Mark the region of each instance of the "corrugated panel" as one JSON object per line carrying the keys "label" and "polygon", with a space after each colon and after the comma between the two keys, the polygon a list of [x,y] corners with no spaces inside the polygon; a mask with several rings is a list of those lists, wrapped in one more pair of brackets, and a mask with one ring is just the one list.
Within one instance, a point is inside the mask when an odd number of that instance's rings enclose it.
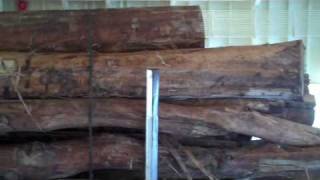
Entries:
{"label": "corrugated panel", "polygon": [[264,44],[268,42],[269,32],[269,3],[266,1],[256,1],[254,5],[254,27],[253,44]]}
{"label": "corrugated panel", "polygon": [[15,1],[11,0],[2,0],[3,2],[3,11],[15,11],[16,9]]}
{"label": "corrugated panel", "polygon": [[289,3],[289,18],[288,39],[290,40],[303,39],[306,43],[307,39],[307,33],[308,27],[307,29],[308,21],[308,1],[294,0],[290,0]]}
{"label": "corrugated panel", "polygon": [[207,13],[209,18],[205,19],[205,24],[211,25],[207,27],[206,32],[207,37],[206,37],[208,42],[207,43],[208,47],[212,47],[225,46],[227,45],[229,40],[230,20],[229,8],[230,8],[229,2],[209,2],[210,6],[208,6],[206,10],[203,12]]}
{"label": "corrugated panel", "polygon": [[271,43],[283,42],[288,40],[288,1],[286,0],[283,0],[279,1],[269,1],[269,20],[270,24],[269,25],[269,33],[268,38],[269,36],[268,42]]}
{"label": "corrugated panel", "polygon": [[312,82],[316,83],[320,83],[320,31],[320,1],[318,0],[309,0],[308,9],[308,27],[307,48],[307,71],[310,75]]}
{"label": "corrugated panel", "polygon": [[249,0],[247,1],[236,1],[231,3],[230,12],[231,10],[230,23],[230,34],[229,45],[243,45],[252,44],[252,38],[254,35],[254,13],[252,7],[253,2]]}
{"label": "corrugated panel", "polygon": [[[187,6],[190,4],[188,3],[192,1],[182,0],[171,0],[171,5],[174,6]],[[191,2],[195,2],[197,1],[193,1]]]}
{"label": "corrugated panel", "polygon": [[62,5],[60,0],[59,1],[53,0],[55,1],[39,0],[33,0],[29,2],[29,10],[58,10],[62,9]]}
{"label": "corrugated panel", "polygon": [[89,0],[91,1],[85,0],[63,0],[63,5],[64,9],[78,10],[81,9],[97,9],[106,8],[106,2],[103,0]]}
{"label": "corrugated panel", "polygon": [[0,0],[0,12],[4,11],[3,10],[3,0]]}
{"label": "corrugated panel", "polygon": [[170,6],[170,1],[164,0],[166,1],[157,0],[159,1],[152,1],[144,0],[146,1],[142,0],[136,1],[128,0],[127,2],[127,6],[125,7],[145,7],[160,6]]}

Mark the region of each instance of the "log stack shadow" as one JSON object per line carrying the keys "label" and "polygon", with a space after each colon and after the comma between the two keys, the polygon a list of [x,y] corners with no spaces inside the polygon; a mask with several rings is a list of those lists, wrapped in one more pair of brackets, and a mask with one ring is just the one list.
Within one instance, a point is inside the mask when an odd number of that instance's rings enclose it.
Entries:
{"label": "log stack shadow", "polygon": [[[87,129],[88,125],[89,89],[93,87],[94,104],[92,108],[94,133],[93,144],[93,166],[99,175],[109,170],[137,171],[132,178],[143,178],[144,160],[145,93],[145,69],[150,68],[158,68],[161,74],[160,91],[160,177],[170,179],[269,179],[316,179],[320,177],[316,172],[320,169],[320,130],[312,127],[315,102],[313,96],[308,93],[308,78],[304,71],[304,47],[302,41],[295,41],[269,45],[247,46],[216,48],[204,48],[204,34],[203,23],[199,7],[163,7],[159,8],[138,8],[117,10],[13,13],[0,13],[0,135],[0,177],[6,180],[25,179],[59,179],[78,175],[79,179],[89,168]],[[87,30],[94,34],[93,44],[88,44],[94,49],[93,78],[93,85],[89,88],[88,55],[86,49],[88,43]],[[250,141],[252,136],[261,137],[261,141]],[[15,32],[18,36],[12,37]]]}

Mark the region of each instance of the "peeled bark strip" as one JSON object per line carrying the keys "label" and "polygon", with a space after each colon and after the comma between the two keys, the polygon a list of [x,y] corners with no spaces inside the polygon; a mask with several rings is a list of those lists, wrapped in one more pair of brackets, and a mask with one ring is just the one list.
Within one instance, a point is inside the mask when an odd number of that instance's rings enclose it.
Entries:
{"label": "peeled bark strip", "polygon": [[[94,60],[94,95],[98,97],[107,97],[111,96],[122,97],[145,97],[145,69],[150,68],[160,68],[161,77],[160,94],[162,98],[203,98],[238,97],[265,98],[290,99],[301,99],[304,92],[303,66],[303,50],[301,41],[290,42],[271,45],[218,48],[208,49],[196,49],[153,51],[146,52],[103,54],[96,54]],[[87,96],[88,88],[88,58],[86,53],[50,53],[46,54],[42,53],[31,54],[15,52],[0,52],[2,63],[0,85],[0,93],[3,98],[15,98],[19,92],[25,98],[32,97],[36,98],[43,97],[80,97]]]}
{"label": "peeled bark strip", "polygon": [[[211,122],[220,127],[230,132],[232,132],[252,136],[259,137],[266,140],[280,144],[283,144],[299,146],[309,146],[320,145],[320,129],[308,126],[301,124],[288,121],[287,120],[271,116],[266,116],[256,112],[250,112],[252,113],[245,112],[229,111],[225,112],[213,111],[204,111],[200,109],[197,109],[200,117],[206,122]],[[214,120],[209,119],[205,119],[205,117],[214,117]],[[206,114],[201,117],[201,116],[202,113]],[[193,115],[190,112],[189,115]],[[187,117],[188,115],[186,111]]]}
{"label": "peeled bark strip", "polygon": [[[236,178],[274,176],[278,175],[287,177],[291,173],[301,174],[305,173],[305,169],[320,170],[320,147],[301,148],[287,147],[280,147],[276,145],[254,145],[236,149],[208,149],[185,147],[174,150],[182,159],[190,175],[195,178],[206,178],[202,170],[185,154],[186,150],[191,153],[200,165],[205,168],[205,171],[219,178]],[[47,144],[43,143],[32,143],[21,145],[2,145],[0,149],[1,156],[0,167],[0,177],[18,177],[26,179],[48,179],[68,177],[88,170],[88,150],[87,139],[81,139]],[[106,134],[94,138],[94,169],[111,169],[134,170],[144,170],[144,143],[136,139],[119,135]],[[179,177],[175,169],[182,177],[186,176],[176,164],[167,146],[160,146],[160,164],[159,175],[164,178],[168,177],[170,178]],[[12,180],[9,178],[3,178],[6,180]]]}
{"label": "peeled bark strip", "polygon": [[0,13],[0,50],[29,51],[35,50],[40,51],[57,51],[64,52],[87,51],[88,39],[88,31],[90,30],[93,35],[93,48],[100,52],[122,52],[148,50],[170,49],[183,48],[200,48],[204,47],[204,32],[202,15],[199,7],[194,6],[186,7],[169,7],[135,8],[120,9],[68,11],[45,11],[16,13]]}
{"label": "peeled bark strip", "polygon": [[[230,100],[229,105],[223,106],[227,103],[222,100],[217,100],[215,104],[211,102],[197,103],[193,105],[186,103],[179,104],[165,103],[160,103],[160,132],[167,133],[177,136],[197,137],[206,136],[223,136],[229,134],[225,130],[236,133],[252,136],[260,137],[273,142],[277,142],[282,144],[299,145],[303,146],[308,145],[316,145],[320,144],[320,130],[302,124],[291,122],[285,119],[272,116],[266,114],[267,109],[270,104],[252,100],[246,104],[244,100]],[[34,131],[47,131],[59,129],[74,128],[84,128],[88,126],[87,122],[88,100],[46,100],[40,101],[34,100],[26,101],[28,107],[31,111],[30,115],[27,114],[24,106],[19,102],[4,102],[0,104],[1,120],[1,132]],[[143,100],[123,99],[116,98],[103,100],[98,99],[95,102],[93,126],[98,127],[117,127],[135,129],[143,129],[145,126],[145,104]],[[258,111],[265,110],[264,114],[258,113]]]}
{"label": "peeled bark strip", "polygon": [[226,110],[230,109],[238,111],[256,111],[260,113],[286,119],[290,121],[308,125],[312,125],[314,122],[314,114],[315,100],[313,95],[305,95],[302,101],[273,100],[261,99],[253,99],[231,98],[205,99],[190,100],[174,101],[166,101],[166,103],[180,105],[207,107],[216,110]]}

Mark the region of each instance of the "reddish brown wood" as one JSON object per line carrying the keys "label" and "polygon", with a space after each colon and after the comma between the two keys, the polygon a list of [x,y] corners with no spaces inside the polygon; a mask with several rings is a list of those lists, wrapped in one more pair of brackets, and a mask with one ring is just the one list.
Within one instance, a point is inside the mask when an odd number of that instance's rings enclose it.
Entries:
{"label": "reddish brown wood", "polygon": [[93,48],[98,51],[103,52],[121,52],[162,49],[191,48],[199,48],[204,47],[204,32],[202,15],[199,7],[193,6],[187,6],[183,7],[160,7],[138,8],[98,10],[64,11],[45,11],[16,13],[0,13],[0,50],[29,51],[35,50],[40,51],[87,51],[88,41],[88,29],[93,35]]}
{"label": "reddish brown wood", "polygon": [[[305,175],[306,169],[313,170],[320,170],[320,146],[306,148],[286,147],[271,145],[258,145],[246,146],[239,149],[207,149],[192,147],[180,147],[175,149],[175,155],[179,155],[182,159],[190,175],[195,178],[206,178],[202,171],[190,158],[186,153],[187,151],[192,154],[197,161],[209,172],[219,178],[235,178],[275,176],[290,176],[290,173],[295,172],[295,175]],[[0,176],[18,176],[21,178],[38,180],[66,177],[88,171],[88,150],[87,139],[81,139],[50,143],[32,143],[20,145],[1,145],[0,151],[1,155],[0,168]],[[144,166],[144,149],[143,142],[133,138],[117,135],[118,136],[105,134],[94,138],[94,169],[111,169],[134,170],[143,170]],[[179,177],[178,172],[183,178],[185,175],[174,161],[173,155],[168,148],[168,146],[160,146],[160,171],[159,175],[162,177]],[[171,149],[177,147],[174,145]]]}
{"label": "reddish brown wood", "polygon": [[[301,99],[304,92],[303,65],[303,53],[301,41],[290,42],[271,45],[200,49],[171,50],[128,53],[96,54],[94,58],[94,95],[98,97],[118,96],[123,97],[145,97],[145,68],[159,68],[161,75],[160,94],[162,98],[203,98],[238,97],[292,99]],[[88,58],[86,53],[38,53],[31,55],[27,53],[11,52],[0,52],[0,56],[7,69],[2,68],[0,83],[0,96],[7,98],[15,98],[19,92],[25,98],[31,97],[35,98],[44,97],[86,97],[88,90]]]}
{"label": "reddish brown wood", "polygon": [[[160,103],[160,132],[167,133],[177,136],[193,137],[210,136],[224,136],[229,134],[225,131],[260,137],[270,141],[286,144],[299,145],[316,145],[320,143],[320,130],[273,116],[273,108],[286,108],[290,109],[291,107],[276,101],[272,102],[257,100],[213,100],[201,102],[184,102],[176,104],[172,103]],[[25,102],[31,114],[27,113],[24,105],[20,102],[3,102],[0,104],[1,120],[1,132],[32,131],[47,131],[59,129],[74,128],[86,128],[88,124],[87,116],[89,101],[85,100],[31,100]],[[144,129],[145,125],[145,104],[143,100],[123,99],[114,98],[105,100],[97,99],[95,103],[93,126],[98,127],[117,127],[133,129]],[[302,103],[300,105],[301,110],[305,106],[307,112],[310,105]],[[299,122],[307,123],[309,119],[303,120],[299,119]],[[298,103],[292,103],[291,106],[298,106]],[[291,112],[286,112],[283,117],[285,117]],[[295,107],[291,110],[294,116]],[[311,106],[308,113],[312,113]],[[303,114],[298,116],[304,118]],[[261,114],[256,111],[265,113]]]}
{"label": "reddish brown wood", "polygon": [[[31,131],[35,132],[43,130],[43,131],[47,131],[71,128],[86,128],[88,125],[88,114],[89,100],[77,99],[79,100],[35,100],[25,101],[31,111],[31,117],[27,114],[24,106],[18,101],[14,102],[10,101],[5,101],[0,104],[0,110],[2,119],[0,128],[2,132],[16,132]],[[116,127],[134,129],[144,129],[145,125],[145,104],[144,100],[112,99],[95,99],[93,127]],[[175,110],[180,111],[179,107],[184,107],[167,104],[161,104],[160,113],[161,122],[160,123],[160,130],[161,132],[173,134],[179,136],[188,136],[192,137],[205,136],[223,136],[229,133],[212,124],[203,122],[195,117],[185,119],[175,115]]]}

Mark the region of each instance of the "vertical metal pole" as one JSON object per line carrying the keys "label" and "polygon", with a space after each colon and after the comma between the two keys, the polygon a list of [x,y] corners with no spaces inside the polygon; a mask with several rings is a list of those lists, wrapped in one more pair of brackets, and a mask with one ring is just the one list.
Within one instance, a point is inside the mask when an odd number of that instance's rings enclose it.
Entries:
{"label": "vertical metal pole", "polygon": [[146,93],[146,153],[145,176],[145,180],[158,180],[158,124],[158,120],[159,98],[159,93],[160,75],[159,70],[152,69],[148,69],[146,73],[147,80],[146,81],[147,86]]}

